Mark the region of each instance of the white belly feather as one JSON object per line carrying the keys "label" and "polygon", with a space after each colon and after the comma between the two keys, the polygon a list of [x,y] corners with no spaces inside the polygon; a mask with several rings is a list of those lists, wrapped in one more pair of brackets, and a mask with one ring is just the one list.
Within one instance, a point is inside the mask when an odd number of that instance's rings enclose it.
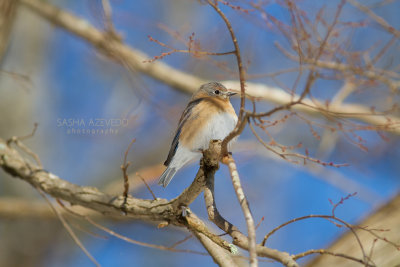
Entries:
{"label": "white belly feather", "polygon": [[215,115],[210,119],[209,119],[207,123],[196,135],[195,140],[192,145],[192,150],[197,151],[200,149],[208,149],[210,140],[222,140],[235,128],[237,121],[237,116],[226,112],[222,112],[217,115]]}
{"label": "white belly feather", "polygon": [[[237,116],[226,112],[213,116],[207,123],[196,135],[195,141],[191,145],[190,149],[184,146],[180,145],[177,150],[170,165],[170,167],[178,169],[190,162],[196,160],[200,160],[201,154],[199,150],[208,149],[210,140],[222,140],[233,130],[236,125],[238,119]],[[231,144],[236,138],[229,143]]]}

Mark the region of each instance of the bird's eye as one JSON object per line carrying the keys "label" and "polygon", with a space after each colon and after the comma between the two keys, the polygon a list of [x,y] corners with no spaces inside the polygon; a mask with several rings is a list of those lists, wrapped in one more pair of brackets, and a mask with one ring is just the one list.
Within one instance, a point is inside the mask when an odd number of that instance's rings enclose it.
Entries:
{"label": "bird's eye", "polygon": [[220,92],[219,90],[215,90],[214,92],[217,96],[218,94],[219,96]]}

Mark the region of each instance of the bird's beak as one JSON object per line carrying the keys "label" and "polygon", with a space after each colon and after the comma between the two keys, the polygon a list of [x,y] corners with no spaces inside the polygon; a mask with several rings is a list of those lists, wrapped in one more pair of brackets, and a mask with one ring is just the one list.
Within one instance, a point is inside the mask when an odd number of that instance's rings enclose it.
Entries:
{"label": "bird's beak", "polygon": [[236,92],[229,92],[229,91],[225,94],[229,97],[237,94]]}

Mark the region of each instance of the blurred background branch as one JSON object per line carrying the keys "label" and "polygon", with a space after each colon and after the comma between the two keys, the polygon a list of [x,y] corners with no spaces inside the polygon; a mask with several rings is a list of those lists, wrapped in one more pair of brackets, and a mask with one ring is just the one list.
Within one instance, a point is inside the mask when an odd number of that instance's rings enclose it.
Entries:
{"label": "blurred background branch", "polygon": [[[39,15],[56,25],[65,29],[89,42],[107,56],[125,66],[130,70],[134,72],[141,72],[174,88],[187,93],[192,93],[197,89],[199,85],[207,82],[200,78],[174,68],[164,63],[159,61],[144,64],[142,63],[149,60],[149,56],[142,52],[129,46],[124,44],[118,40],[110,39],[106,32],[103,32],[94,27],[87,21],[55,7],[50,4],[36,0],[21,0],[21,4],[26,6]],[[375,126],[377,130],[391,132],[400,135],[400,118],[390,115],[383,114],[378,111],[371,112],[371,108],[360,104],[346,103],[332,104],[327,107],[323,101],[316,99],[309,99],[305,98],[300,105],[294,105],[291,109],[317,116],[337,117],[354,119]],[[262,84],[247,82],[246,94],[250,97],[259,100],[269,101],[275,104],[286,104],[299,97],[295,95],[287,93],[280,88],[272,87]],[[240,86],[238,81],[221,81],[226,87],[235,89],[239,91]],[[334,62],[327,62],[323,67],[335,66]],[[381,77],[379,74],[374,75],[375,78]],[[346,67],[340,67],[344,70]]]}
{"label": "blurred background branch", "polygon": [[16,11],[19,4],[19,0],[1,0],[0,3],[0,62],[1,62],[6,51],[9,43],[9,37],[14,21],[16,15]]}
{"label": "blurred background branch", "polygon": [[[4,220],[14,220],[21,219],[19,220],[27,219],[25,220],[37,219],[50,220],[57,219],[54,213],[46,203],[41,201],[32,201],[26,200],[19,198],[4,197],[0,199],[0,217]],[[77,212],[87,215],[89,215],[97,220],[98,219],[103,219],[108,218],[100,215],[100,214],[78,206],[74,206],[73,209]]]}

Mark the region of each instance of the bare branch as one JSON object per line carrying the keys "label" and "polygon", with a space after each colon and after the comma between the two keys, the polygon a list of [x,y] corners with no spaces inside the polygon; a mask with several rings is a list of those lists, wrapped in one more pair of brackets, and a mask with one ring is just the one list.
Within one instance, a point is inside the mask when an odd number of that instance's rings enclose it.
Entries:
{"label": "bare branch", "polygon": [[[28,162],[20,155],[18,151],[8,146],[4,140],[0,139],[0,166],[7,172],[12,175],[20,178],[37,187],[56,198],[59,198],[74,204],[83,206],[106,215],[122,216],[123,212],[121,207],[123,202],[123,196],[115,197],[104,193],[93,187],[78,186],[61,179],[53,174],[43,170]],[[180,212],[177,208],[183,205],[189,205],[202,190],[201,185],[204,182],[203,171],[199,171],[195,180],[181,195],[169,202],[165,199],[149,200],[128,197],[127,202],[127,217],[156,221],[170,221],[174,224],[180,225],[175,216],[179,216]]]}
{"label": "bare branch", "polygon": [[147,189],[151,194],[154,200],[156,200],[157,199],[154,193],[151,189],[150,187],[143,177],[138,173],[136,173],[136,177],[137,175],[142,181],[143,182]]}
{"label": "bare branch", "polygon": [[19,137],[15,136],[14,136],[7,140],[7,144],[10,145],[11,143],[15,143],[15,145],[23,150],[24,152],[32,157],[41,168],[42,166],[42,164],[38,156],[34,153],[26,146],[20,141],[23,140],[33,137],[36,132],[38,125],[38,123],[34,123],[34,127],[31,133],[27,135]]}
{"label": "bare branch", "polygon": [[14,21],[18,4],[18,0],[2,0],[0,3],[0,60],[2,60],[5,52],[6,52],[8,45],[9,41],[9,37]]}
{"label": "bare branch", "polygon": [[193,236],[194,235],[190,234],[183,239],[176,242],[169,247],[174,248],[179,245],[185,242],[193,237]]}
{"label": "bare branch", "polygon": [[[61,179],[52,173],[47,172],[28,162],[20,155],[18,151],[8,146],[4,140],[0,139],[0,167],[6,172],[13,176],[18,177],[54,197],[64,200],[72,204],[82,206],[109,216],[134,218],[146,221],[159,221],[164,222],[164,226],[170,224],[182,227],[183,226],[187,227],[191,232],[195,231],[204,235],[224,249],[229,250],[231,246],[217,235],[210,232],[201,220],[197,218],[193,212],[187,212],[186,216],[182,216],[182,210],[188,211],[187,206],[204,190],[206,181],[205,176],[214,176],[220,157],[220,153],[216,152],[215,149],[220,150],[220,142],[210,147],[210,150],[205,150],[199,170],[193,183],[178,197],[170,201],[158,198],[155,200],[140,199],[128,196],[125,209],[121,208],[125,197],[121,196],[115,197],[104,193],[93,187],[78,186]],[[244,235],[234,226],[226,222],[223,218],[218,216],[219,220],[212,220],[222,229],[233,237],[233,242],[240,247],[249,250],[249,239]],[[287,253],[257,245],[257,254],[260,256],[270,258],[280,262],[286,266],[294,267],[298,265]],[[220,215],[215,208],[216,214]]]}
{"label": "bare branch", "polygon": [[121,166],[121,169],[123,173],[124,187],[123,195],[124,197],[124,201],[123,205],[127,204],[126,203],[129,191],[129,180],[127,172],[128,167],[130,166],[130,162],[127,162],[127,157],[129,153],[129,151],[131,147],[136,140],[134,137],[129,144],[124,154],[124,158],[123,163]]}
{"label": "bare branch", "polygon": [[47,197],[42,191],[41,189],[37,188],[36,187],[37,190],[40,194],[45,200],[57,216],[60,221],[71,237],[89,259],[98,267],[100,266],[100,265],[94,258],[90,253],[84,246],[74,232],[57,208],[53,205]]}
{"label": "bare branch", "polygon": [[[135,172],[128,175],[129,183],[130,187],[130,191],[135,191],[143,187],[143,183],[138,175],[140,175],[147,183],[151,183],[155,181],[161,174],[166,167],[161,163],[152,165],[141,168]],[[123,186],[123,181],[120,179],[114,178],[116,179],[110,179],[109,183],[103,187],[104,191],[110,194],[118,194]]]}
{"label": "bare branch", "polygon": [[[187,93],[192,93],[197,90],[198,86],[206,81],[190,74],[177,70],[162,62],[158,61],[151,64],[144,64],[143,61],[149,60],[149,56],[144,53],[115,40],[110,40],[107,35],[91,25],[87,21],[55,7],[45,2],[34,0],[21,0],[21,3],[52,23],[69,31],[87,41],[97,48],[106,55],[126,66],[132,71],[141,72],[172,87]],[[317,116],[323,116],[327,114],[340,117],[355,119],[372,125],[383,131],[388,131],[400,135],[400,118],[393,116],[376,112],[371,112],[370,108],[363,105],[350,103],[333,106],[326,108],[324,101],[316,99],[312,100],[305,98],[301,104],[291,106],[291,109]],[[279,105],[289,103],[296,97],[287,93],[282,89],[254,83],[247,83],[246,91],[246,95],[253,97],[255,99],[266,100]],[[346,66],[334,62],[316,61],[316,65],[324,63],[325,67],[334,68],[346,68]],[[234,81],[222,81],[223,84],[229,88],[241,88],[240,82]],[[372,77],[378,78],[379,74]],[[363,73],[369,73],[369,70]]]}
{"label": "bare branch", "polygon": [[[240,50],[237,39],[230,22],[228,19],[218,6],[218,1],[214,1],[208,0],[208,4],[216,11],[223,20],[231,36],[232,41],[235,48],[234,53],[235,51],[236,60],[238,67],[240,87],[240,97],[241,99],[240,104],[240,108],[237,125],[236,125],[234,130],[227,136],[225,138],[222,143],[222,155],[225,156],[228,154],[228,150],[227,146],[230,141],[241,133],[241,130],[240,130],[243,118],[245,114],[245,97],[246,93],[245,86],[245,72],[242,61]],[[251,259],[251,265],[257,265],[257,259]],[[252,247],[251,257],[255,256],[255,252]]]}
{"label": "bare branch", "polygon": [[[208,255],[208,254],[196,251],[184,249],[176,249],[172,247],[165,246],[153,244],[137,241],[125,236],[118,233],[94,221],[89,217],[87,216],[83,216],[85,220],[86,220],[97,228],[109,234],[110,235],[114,236],[129,243],[141,246],[146,247],[174,252],[187,253],[189,253],[201,255]],[[79,214],[74,214],[81,217],[83,217]]]}
{"label": "bare branch", "polygon": [[[222,217],[219,212],[216,206],[214,195],[214,175],[207,175],[206,187],[204,190],[204,197],[207,209],[209,219],[213,222],[222,230],[230,235],[233,239],[233,244],[234,244],[244,249],[249,249],[249,240],[237,227],[233,225]],[[263,246],[256,245],[257,255],[270,258],[282,263],[283,264],[288,267],[298,267],[298,265],[289,254],[285,252],[281,252],[277,250],[268,248]]]}
{"label": "bare branch", "polygon": [[364,262],[362,259],[360,259],[347,255],[343,253],[337,253],[333,252],[323,249],[314,249],[295,255],[294,258],[297,259],[313,254],[329,255],[337,257],[340,257],[351,260],[352,261],[360,263],[367,267],[377,266],[375,265],[376,264],[372,265],[369,263]]}
{"label": "bare branch", "polygon": [[168,56],[174,53],[187,53],[197,57],[202,56],[221,56],[226,55],[235,54],[235,51],[223,52],[211,52],[193,49],[191,47],[193,40],[194,32],[189,38],[189,43],[187,44],[188,48],[188,50],[181,49],[177,49],[158,40],[149,35],[148,37],[149,41],[154,42],[161,46],[169,49],[171,51],[165,52],[158,56],[154,56],[152,59],[144,61],[143,63],[151,63],[157,60],[162,59],[166,56]]}
{"label": "bare branch", "polygon": [[232,257],[228,252],[217,245],[206,236],[204,234],[193,231],[193,233],[196,237],[203,245],[207,250],[209,254],[213,257],[214,261],[220,266],[229,267],[233,267],[238,266],[235,262]]}
{"label": "bare branch", "polygon": [[[303,63],[309,65],[308,68],[312,68],[314,66],[323,69],[327,69],[339,71],[345,73],[359,75],[368,79],[375,80],[379,81],[385,84],[392,89],[398,89],[400,86],[399,76],[398,73],[377,68],[367,69],[343,63],[331,61],[323,60],[315,60],[312,58],[308,58],[303,58]],[[288,52],[284,48],[277,44],[277,48],[283,53],[290,59],[294,61],[298,61],[298,57]],[[394,76],[398,79],[391,79],[390,76]]]}
{"label": "bare branch", "polygon": [[[377,266],[394,266],[400,261],[400,244],[392,243],[390,240],[396,241],[399,243],[400,237],[399,225],[400,209],[400,194],[397,194],[396,196],[373,212],[356,226],[352,226],[358,230],[358,236],[360,239],[361,243],[366,245],[371,244],[371,248],[368,257],[372,258],[372,250],[374,253],[374,261]],[[327,249],[330,251],[339,251],[356,258],[362,256],[359,249],[358,241],[354,239],[352,231],[347,231]],[[313,259],[307,266],[344,266],[349,267],[353,265],[349,262],[344,258],[325,257],[322,255]],[[379,233],[379,238],[375,235]]]}
{"label": "bare branch", "polygon": [[[17,197],[13,198],[2,197],[0,200],[0,219],[16,219],[20,220],[27,219],[33,219],[52,220],[57,218],[55,214],[48,206],[45,202],[39,201],[25,200]],[[73,210],[82,214],[89,215],[97,219],[107,219],[107,217],[102,216],[102,215],[91,210],[86,209],[80,206],[74,206]],[[63,213],[65,211],[61,210],[59,211]]]}
{"label": "bare branch", "polygon": [[[218,1],[213,2],[213,1],[208,0],[208,4],[213,7],[213,8],[220,16],[224,21],[226,25],[231,36],[232,41],[235,48],[235,53],[236,59],[238,66],[240,85],[241,95],[240,94],[241,100],[241,106],[239,116],[241,119],[244,113],[245,105],[245,72],[243,66],[240,50],[237,39],[233,30],[232,26],[230,22],[223,12],[222,12],[218,6]],[[227,144],[234,136],[232,138],[228,139],[228,140]]]}
{"label": "bare branch", "polygon": [[384,29],[388,32],[392,34],[397,38],[400,38],[400,30],[395,29],[395,28],[388,23],[385,19],[378,15],[374,13],[371,9],[366,6],[362,5],[356,1],[354,0],[347,0],[349,3],[356,7],[360,10],[365,13],[377,23]]}
{"label": "bare branch", "polygon": [[232,156],[229,156],[228,161],[228,165],[231,176],[232,182],[239,202],[245,217],[246,222],[248,231],[249,241],[250,263],[251,266],[257,266],[256,238],[256,234],[254,222],[251,212],[249,208],[249,205],[243,190],[241,184],[239,176],[237,169],[236,164]]}

